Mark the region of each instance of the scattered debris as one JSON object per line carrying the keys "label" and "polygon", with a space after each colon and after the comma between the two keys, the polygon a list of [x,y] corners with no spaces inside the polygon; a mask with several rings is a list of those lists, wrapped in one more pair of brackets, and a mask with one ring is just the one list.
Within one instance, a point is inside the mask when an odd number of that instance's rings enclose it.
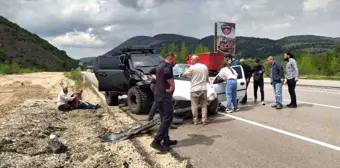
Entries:
{"label": "scattered debris", "polygon": [[110,131],[106,133],[102,136],[100,136],[103,142],[112,142],[129,139],[130,138],[138,134],[140,134],[143,132],[147,131],[159,123],[161,121],[158,119],[154,119],[145,124],[136,126],[137,127],[132,127],[124,131],[123,131],[116,133],[110,132]]}
{"label": "scattered debris", "polygon": [[55,134],[51,134],[49,137],[48,144],[51,149],[52,149],[53,153],[64,153],[68,151],[68,147],[64,145],[64,144],[60,142],[58,138]]}

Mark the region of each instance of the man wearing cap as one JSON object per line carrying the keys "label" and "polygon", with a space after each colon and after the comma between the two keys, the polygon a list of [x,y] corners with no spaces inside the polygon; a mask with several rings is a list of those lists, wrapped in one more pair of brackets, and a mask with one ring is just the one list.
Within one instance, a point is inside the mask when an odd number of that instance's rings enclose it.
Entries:
{"label": "man wearing cap", "polygon": [[246,104],[247,102],[247,90],[250,80],[250,79],[252,75],[252,70],[250,66],[246,64],[245,65],[245,60],[243,57],[241,60],[240,58],[240,63],[243,69],[245,75],[246,83],[246,92],[244,98],[239,102],[242,104]]}

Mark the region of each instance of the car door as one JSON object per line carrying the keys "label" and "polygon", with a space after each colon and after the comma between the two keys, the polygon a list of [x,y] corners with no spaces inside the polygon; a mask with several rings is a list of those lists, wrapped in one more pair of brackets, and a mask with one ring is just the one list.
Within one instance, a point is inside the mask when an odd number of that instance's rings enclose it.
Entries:
{"label": "car door", "polygon": [[243,68],[241,67],[243,66],[238,65],[236,66],[232,66],[233,69],[238,73],[237,82],[237,99],[239,100],[243,99],[244,95],[245,97],[246,91],[246,81]]}
{"label": "car door", "polygon": [[[243,69],[241,66],[237,65],[238,66],[232,66],[233,69],[238,73],[237,84],[237,99],[241,100],[245,95],[246,91],[246,81],[244,75]],[[217,75],[217,76],[213,78],[212,83],[218,98],[219,102],[227,101],[226,100],[226,81],[225,81]]]}
{"label": "car door", "polygon": [[120,57],[116,56],[99,56],[97,61],[98,65],[97,66],[98,68],[96,76],[98,80],[98,90],[101,91],[117,91],[122,92],[127,90],[128,86],[128,79],[126,75],[125,70],[120,68],[119,65],[121,62]]}

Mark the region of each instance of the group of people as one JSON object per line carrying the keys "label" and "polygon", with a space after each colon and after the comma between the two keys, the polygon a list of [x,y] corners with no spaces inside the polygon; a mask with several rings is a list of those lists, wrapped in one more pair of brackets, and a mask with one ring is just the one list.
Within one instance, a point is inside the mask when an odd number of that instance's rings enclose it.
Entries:
{"label": "group of people", "polygon": [[[172,95],[175,89],[175,83],[172,69],[176,62],[176,55],[173,53],[168,53],[164,61],[162,62],[150,71],[154,80],[151,85],[151,89],[154,93],[154,101],[149,116],[149,120],[152,120],[157,109],[159,110],[161,122],[159,129],[150,146],[157,150],[164,152],[169,150],[170,146],[178,144],[176,140],[170,140],[169,133],[169,128],[176,128],[172,124],[174,111],[173,106],[173,99]],[[251,77],[253,77],[254,83],[254,102],[257,103],[257,94],[258,88],[260,88],[261,98],[261,104],[265,106],[264,97],[264,80],[263,76],[265,69],[260,60],[256,60],[256,64],[253,68],[245,64],[244,59],[238,60],[229,55],[226,55],[227,65],[221,69],[217,76],[226,81],[226,97],[227,103],[226,108],[226,112],[238,111],[237,88],[237,81],[238,73],[231,67],[237,65],[241,65],[244,70],[246,81],[246,86],[248,87]],[[201,63],[198,56],[194,55],[191,58],[192,66],[184,71],[181,76],[190,78],[191,82],[190,97],[191,95],[191,108],[193,116],[193,124],[199,124],[198,117],[198,105],[200,105],[202,109],[202,123],[203,125],[207,124],[207,106],[208,102],[207,97],[207,85],[209,82],[209,72],[207,66]],[[285,80],[283,66],[271,56],[268,57],[267,62],[271,66],[270,75],[271,84],[274,90],[276,103],[272,107],[279,109],[283,108],[282,101],[282,87],[284,83],[288,85],[288,89],[291,97],[291,103],[286,106],[290,108],[297,108],[295,89],[296,83],[298,80],[298,68],[294,57],[291,53],[287,52],[284,55],[284,60],[287,61],[286,70],[287,74]],[[247,103],[247,94],[240,102],[241,103]]]}
{"label": "group of people", "polygon": [[[289,108],[297,108],[297,103],[295,90],[296,84],[298,80],[298,68],[295,58],[294,60],[294,55],[289,52],[285,52],[283,57],[286,62],[287,60],[286,69],[286,77],[285,79],[284,71],[283,67],[280,62],[276,61],[272,55],[267,58],[267,63],[271,66],[270,75],[270,82],[273,88],[275,96],[275,104],[272,105],[273,108],[279,109],[283,109],[282,98],[282,88],[283,84],[288,85],[288,91],[291,98],[291,102],[286,106]],[[254,95],[254,103],[257,103],[257,96],[258,88],[260,88],[261,98],[261,104],[265,106],[264,97],[264,80],[263,75],[265,71],[264,67],[261,63],[259,59],[256,60],[256,64],[253,68],[246,64],[244,59],[239,60],[230,58],[232,61],[233,65],[241,65],[245,73],[246,85],[247,89],[250,81],[251,77],[253,77]],[[247,103],[247,93],[244,98],[240,101],[241,105]]]}

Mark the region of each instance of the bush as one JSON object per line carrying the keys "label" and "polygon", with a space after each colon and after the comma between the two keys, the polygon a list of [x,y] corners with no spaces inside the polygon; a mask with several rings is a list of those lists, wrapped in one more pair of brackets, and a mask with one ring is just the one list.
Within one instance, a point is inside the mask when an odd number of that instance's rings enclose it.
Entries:
{"label": "bush", "polygon": [[70,71],[72,72],[67,72],[64,74],[65,76],[66,77],[74,81],[75,81],[75,89],[77,89],[81,88],[85,86],[85,82],[82,74],[80,71]]}
{"label": "bush", "polygon": [[5,75],[10,74],[14,74],[29,73],[38,72],[39,70],[34,67],[32,68],[21,68],[20,65],[14,62],[12,63],[7,60],[5,62],[0,64],[0,74],[4,74]]}

